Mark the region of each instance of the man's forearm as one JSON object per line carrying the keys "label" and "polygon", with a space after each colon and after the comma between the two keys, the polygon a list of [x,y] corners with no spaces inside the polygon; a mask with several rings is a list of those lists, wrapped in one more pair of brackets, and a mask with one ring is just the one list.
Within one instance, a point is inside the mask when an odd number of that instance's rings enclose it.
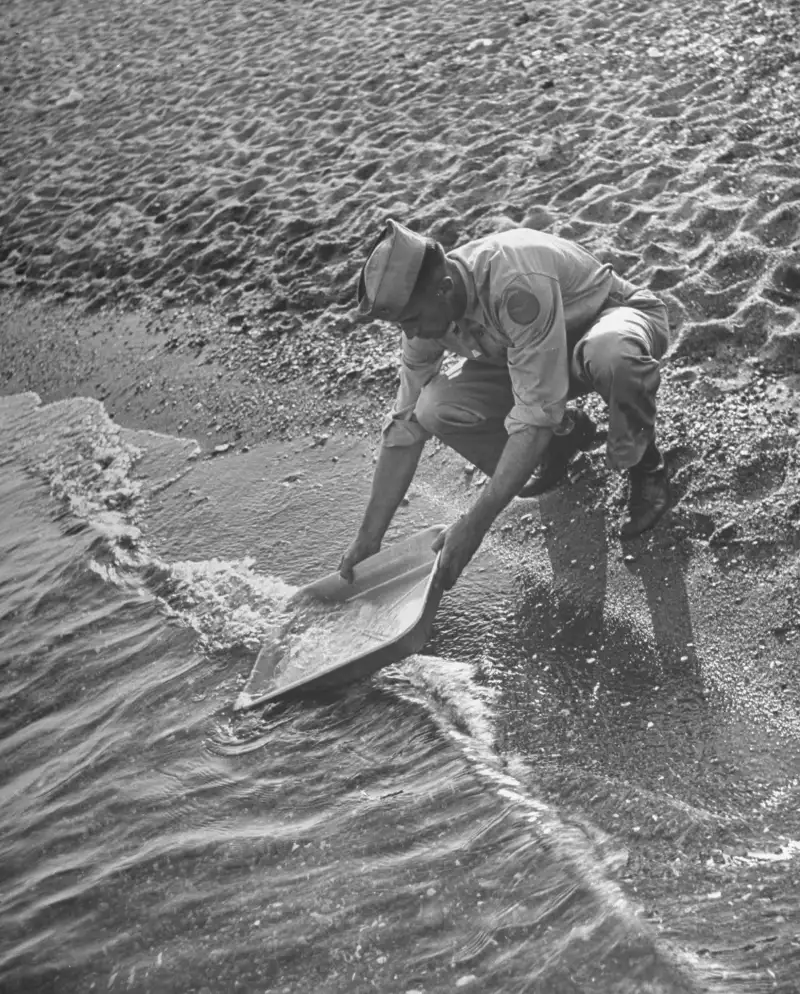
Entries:
{"label": "man's forearm", "polygon": [[520,491],[542,459],[553,432],[550,429],[531,426],[510,435],[493,476],[484,489],[481,495],[467,514],[476,525],[487,531],[498,515]]}
{"label": "man's forearm", "polygon": [[409,446],[381,446],[373,479],[371,494],[360,530],[362,537],[380,543],[414,476],[425,442],[419,442]]}

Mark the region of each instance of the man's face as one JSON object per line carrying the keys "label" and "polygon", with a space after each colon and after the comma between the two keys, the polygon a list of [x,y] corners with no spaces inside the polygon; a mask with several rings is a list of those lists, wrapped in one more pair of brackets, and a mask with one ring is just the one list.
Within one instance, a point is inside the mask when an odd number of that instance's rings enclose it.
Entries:
{"label": "man's face", "polygon": [[407,338],[437,339],[443,336],[452,322],[451,310],[448,296],[435,287],[430,287],[419,293],[414,293],[397,321]]}

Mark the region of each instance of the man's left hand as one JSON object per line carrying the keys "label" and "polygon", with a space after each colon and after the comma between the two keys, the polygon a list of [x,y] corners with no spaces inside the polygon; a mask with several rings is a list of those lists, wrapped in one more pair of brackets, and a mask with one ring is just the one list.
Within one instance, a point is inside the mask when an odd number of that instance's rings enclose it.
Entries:
{"label": "man's left hand", "polygon": [[436,575],[435,582],[440,583],[446,591],[452,588],[480,545],[487,530],[467,514],[460,518],[436,539],[432,545],[432,551],[441,553]]}

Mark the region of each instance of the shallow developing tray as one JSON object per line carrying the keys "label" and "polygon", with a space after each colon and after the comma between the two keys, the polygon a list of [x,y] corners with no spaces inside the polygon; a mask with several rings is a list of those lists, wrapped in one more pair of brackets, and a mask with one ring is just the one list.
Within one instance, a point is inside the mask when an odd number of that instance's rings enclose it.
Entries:
{"label": "shallow developing tray", "polygon": [[311,619],[307,629],[292,643],[291,624],[287,624],[287,633],[262,646],[246,684],[234,705],[238,711],[276,700],[340,686],[365,677],[420,650],[427,641],[442,594],[441,586],[434,582],[437,558],[430,546],[445,529],[444,525],[432,526],[390,546],[356,565],[354,583],[347,583],[336,571],[300,589],[290,602],[297,614]]}

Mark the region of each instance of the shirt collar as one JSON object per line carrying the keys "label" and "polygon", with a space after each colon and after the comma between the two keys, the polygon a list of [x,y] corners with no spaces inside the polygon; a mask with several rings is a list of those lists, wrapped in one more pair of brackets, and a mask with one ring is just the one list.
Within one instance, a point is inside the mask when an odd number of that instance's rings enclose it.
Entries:
{"label": "shirt collar", "polygon": [[476,305],[477,298],[473,279],[471,273],[462,261],[455,256],[448,254],[447,259],[456,266],[462,278],[466,290],[467,298],[465,311],[460,320],[467,318],[472,318]]}

